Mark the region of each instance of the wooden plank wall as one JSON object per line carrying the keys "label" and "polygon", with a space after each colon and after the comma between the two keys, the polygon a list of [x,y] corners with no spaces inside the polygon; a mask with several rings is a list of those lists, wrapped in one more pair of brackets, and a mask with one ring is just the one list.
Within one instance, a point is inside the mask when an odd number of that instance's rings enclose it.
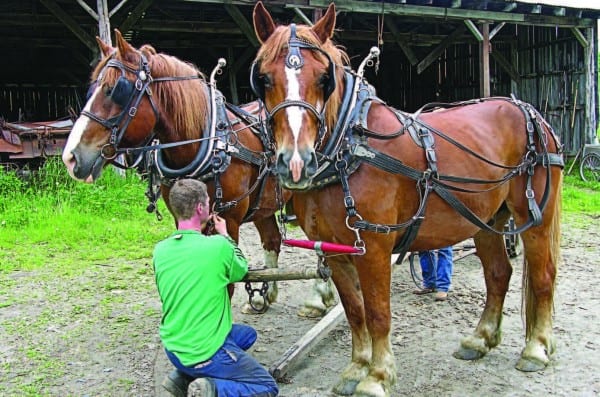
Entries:
{"label": "wooden plank wall", "polygon": [[30,121],[47,121],[59,119],[69,116],[69,108],[72,107],[76,113],[79,113],[83,104],[82,88],[72,86],[64,87],[37,87],[26,85],[8,85],[4,86],[0,86],[0,117],[9,122]]}
{"label": "wooden plank wall", "polygon": [[[492,42],[492,51],[497,51],[512,64],[521,77],[521,81],[514,84],[506,71],[491,57],[490,66],[491,96],[509,96],[513,93],[520,99],[534,105],[552,126],[564,145],[566,155],[574,156],[583,143],[585,135],[585,57],[583,48],[568,29],[562,29],[521,26],[512,26],[514,36]],[[369,71],[369,79],[375,86],[380,97],[399,109],[411,112],[429,102],[439,101],[446,102],[460,101],[479,97],[479,62],[478,43],[462,43],[448,47],[438,60],[418,75],[415,66],[411,66],[401,52],[384,48],[379,74],[375,76]],[[419,60],[428,53],[421,51]]]}
{"label": "wooden plank wall", "polygon": [[573,156],[582,145],[585,134],[583,133],[585,117],[584,89],[585,85],[585,64],[584,49],[575,39],[570,30],[549,28],[529,27],[519,27],[518,42],[518,69],[522,79],[518,89],[520,98],[535,105],[545,118],[552,126],[565,146],[565,153]]}

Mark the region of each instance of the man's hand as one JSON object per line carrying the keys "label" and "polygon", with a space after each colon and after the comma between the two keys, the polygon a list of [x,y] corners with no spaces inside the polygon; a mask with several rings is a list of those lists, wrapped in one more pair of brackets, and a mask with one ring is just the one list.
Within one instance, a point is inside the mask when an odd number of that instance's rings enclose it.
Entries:
{"label": "man's hand", "polygon": [[216,214],[211,214],[210,219],[213,223],[214,224],[214,228],[218,234],[225,236],[228,236],[227,228],[225,219],[224,219]]}

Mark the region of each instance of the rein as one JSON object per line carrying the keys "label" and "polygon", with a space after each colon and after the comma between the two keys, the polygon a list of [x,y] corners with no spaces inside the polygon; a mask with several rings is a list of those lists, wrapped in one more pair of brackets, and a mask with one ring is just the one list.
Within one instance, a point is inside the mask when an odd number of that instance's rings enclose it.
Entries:
{"label": "rein", "polygon": [[[260,193],[255,203],[251,204],[244,220],[248,220],[258,210],[260,197],[264,188],[269,168],[269,152],[256,152],[243,146],[237,138],[237,132],[247,128],[253,130],[266,148],[262,132],[262,120],[247,111],[226,103],[223,96],[216,88],[215,77],[227,63],[221,58],[211,74],[207,92],[210,106],[210,117],[207,123],[208,127],[201,138],[167,143],[160,143],[155,140],[156,133],[153,131],[142,146],[129,148],[118,147],[144,96],[148,97],[155,116],[154,127],[158,121],[159,113],[150,88],[151,83],[204,79],[200,73],[195,75],[152,78],[148,59],[140,52],[140,64],[137,70],[115,59],[109,59],[100,73],[99,81],[108,67],[117,68],[122,72],[109,96],[116,104],[122,107],[122,111],[115,116],[105,119],[85,110],[80,113],[97,122],[111,131],[109,142],[102,147],[101,156],[121,168],[134,168],[146,157],[150,166],[149,184],[146,196],[150,202],[147,208],[148,212],[155,212],[159,221],[163,217],[157,210],[156,202],[160,196],[160,190],[155,190],[154,180],[158,178],[164,184],[170,185],[177,179],[183,177],[196,178],[205,181],[212,178],[215,184],[215,198],[213,208],[218,213],[229,210],[258,189]],[[257,179],[250,188],[239,197],[222,204],[223,192],[220,181],[220,176],[230,164],[230,156],[260,167]],[[195,159],[187,166],[179,170],[174,170],[167,167],[160,155],[166,149],[202,142],[208,142],[206,146],[201,145]],[[130,155],[136,153],[137,158],[133,165],[128,166],[115,161],[116,157],[121,154]],[[126,71],[136,76],[135,82],[129,81],[126,77]],[[237,119],[230,121],[226,109],[235,114]],[[237,130],[232,127],[242,122],[246,123]],[[153,153],[149,158],[147,153]]]}
{"label": "rein", "polygon": [[[367,90],[363,75],[365,66],[370,66],[380,53],[375,46],[362,63],[356,75],[352,97],[341,105],[344,110],[337,127],[341,132],[333,135],[327,145],[332,151],[320,155],[320,164],[315,177],[333,164],[344,195],[344,205],[346,212],[346,227],[356,234],[355,246],[366,252],[364,242],[360,237],[360,231],[387,233],[407,229],[392,253],[400,254],[396,262],[400,264],[417,234],[424,217],[426,204],[431,192],[435,192],[457,212],[480,229],[503,235],[516,235],[542,222],[542,214],[549,198],[551,179],[550,166],[564,167],[561,145],[554,136],[552,129],[532,106],[514,98],[487,98],[452,104],[427,104],[406,119],[399,111],[393,110],[403,127],[397,131],[384,135],[366,128],[366,119],[372,102],[385,103]],[[495,99],[506,100],[519,108],[525,116],[527,136],[526,151],[521,162],[515,166],[507,166],[488,159],[440,131],[424,123],[419,116],[424,110],[437,107],[455,107]],[[400,174],[416,181],[419,194],[419,206],[413,216],[405,222],[396,224],[376,224],[363,219],[357,209],[350,189],[349,176],[359,166],[349,167],[353,161],[366,163],[392,174]],[[528,204],[528,220],[517,229],[505,231],[497,230],[481,219],[460,201],[452,192],[481,193],[496,189],[522,173],[527,174],[525,194]],[[436,152],[434,146],[434,134],[470,155],[492,166],[509,170],[501,179],[487,180],[438,174]],[[374,149],[367,144],[366,138],[381,139],[393,139],[410,131],[412,139],[423,148],[428,168],[420,171],[404,164],[400,160]],[[539,165],[546,167],[546,182],[539,206],[536,201],[533,186],[534,168]],[[547,125],[558,148],[558,153],[548,153],[548,137],[541,124]],[[494,186],[480,190],[457,187],[451,183],[482,184],[493,184]],[[284,101],[273,109],[279,110],[286,106]],[[536,148],[536,138],[542,149],[539,153]],[[313,189],[321,186],[313,181]]]}

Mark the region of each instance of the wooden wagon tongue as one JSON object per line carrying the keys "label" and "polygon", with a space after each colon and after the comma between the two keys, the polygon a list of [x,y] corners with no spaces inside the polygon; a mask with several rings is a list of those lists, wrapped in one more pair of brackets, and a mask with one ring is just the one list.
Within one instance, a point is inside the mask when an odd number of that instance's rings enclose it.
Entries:
{"label": "wooden wagon tongue", "polygon": [[319,255],[332,254],[363,254],[364,250],[363,248],[347,245],[335,243],[319,241],[290,239],[286,239],[282,242],[287,246],[309,249],[315,250]]}

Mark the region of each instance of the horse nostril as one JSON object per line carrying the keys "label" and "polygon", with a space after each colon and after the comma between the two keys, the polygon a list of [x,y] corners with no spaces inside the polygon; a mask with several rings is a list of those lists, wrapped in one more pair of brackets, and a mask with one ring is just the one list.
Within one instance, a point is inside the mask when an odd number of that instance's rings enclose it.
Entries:
{"label": "horse nostril", "polygon": [[290,172],[289,167],[289,155],[287,159],[284,153],[280,153],[277,157],[276,163],[275,166],[275,171],[278,176],[283,177],[288,177]]}
{"label": "horse nostril", "polygon": [[317,158],[316,153],[313,149],[309,153],[308,157],[305,162],[305,175],[308,179],[309,178],[313,177],[316,173],[318,168],[318,162]]}

